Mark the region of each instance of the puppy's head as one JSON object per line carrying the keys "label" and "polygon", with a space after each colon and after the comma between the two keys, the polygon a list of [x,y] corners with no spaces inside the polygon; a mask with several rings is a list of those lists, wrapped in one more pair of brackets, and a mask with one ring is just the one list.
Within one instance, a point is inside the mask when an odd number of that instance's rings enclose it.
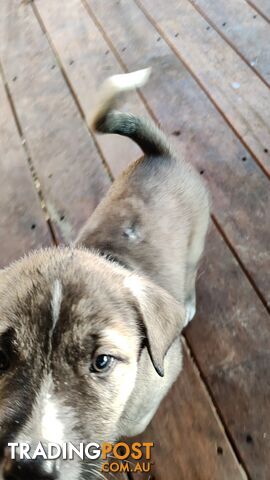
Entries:
{"label": "puppy's head", "polygon": [[36,478],[66,479],[93,478],[92,473],[99,465],[90,465],[75,458],[73,461],[59,461],[49,468],[53,471],[42,473],[34,469],[32,474],[23,466],[13,474],[14,462],[9,461],[6,446],[9,441],[26,442],[34,447],[41,441],[43,446],[50,442],[61,444],[65,442],[80,443],[114,441],[121,433],[119,429],[121,418],[129,398],[133,394],[141,348],[146,343],[154,366],[159,374],[163,374],[163,360],[167,350],[180,332],[184,313],[180,305],[162,290],[136,275],[89,252],[77,249],[50,249],[35,253],[23,259],[0,273],[0,446],[5,455],[3,471],[4,478]]}

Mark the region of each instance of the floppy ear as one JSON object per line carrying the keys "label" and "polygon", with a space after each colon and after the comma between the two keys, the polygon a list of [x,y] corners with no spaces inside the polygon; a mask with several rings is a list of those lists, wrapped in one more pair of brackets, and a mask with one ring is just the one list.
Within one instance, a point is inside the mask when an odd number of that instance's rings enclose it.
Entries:
{"label": "floppy ear", "polygon": [[132,274],[125,279],[125,285],[131,292],[136,299],[138,304],[142,319],[146,332],[148,351],[154,367],[160,376],[164,376],[164,358],[169,348],[185,326],[185,307],[162,288],[149,281],[142,278],[137,275]]}

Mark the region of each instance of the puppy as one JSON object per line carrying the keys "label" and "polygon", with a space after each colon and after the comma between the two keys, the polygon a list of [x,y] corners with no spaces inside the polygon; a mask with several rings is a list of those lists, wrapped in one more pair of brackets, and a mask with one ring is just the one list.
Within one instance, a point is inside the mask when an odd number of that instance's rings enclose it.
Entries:
{"label": "puppy", "polygon": [[180,333],[195,312],[195,282],[198,263],[202,253],[209,220],[209,198],[207,190],[200,177],[191,166],[173,153],[164,134],[151,122],[112,109],[119,92],[141,86],[148,78],[149,69],[129,74],[114,76],[106,81],[102,89],[98,106],[92,118],[92,128],[103,133],[112,133],[128,136],[141,147],[144,156],[132,165],[115,181],[107,195],[78,236],[74,246],[62,248],[52,248],[34,252],[0,272],[0,444],[2,455],[2,475],[4,479],[57,479],[74,480],[95,478],[99,466],[84,460],[58,461],[11,460],[7,445],[10,441],[30,443],[34,447],[40,440],[44,446],[49,442],[113,442],[123,435],[134,435],[143,431],[151,420],[164,396],[180,372],[182,365]]}

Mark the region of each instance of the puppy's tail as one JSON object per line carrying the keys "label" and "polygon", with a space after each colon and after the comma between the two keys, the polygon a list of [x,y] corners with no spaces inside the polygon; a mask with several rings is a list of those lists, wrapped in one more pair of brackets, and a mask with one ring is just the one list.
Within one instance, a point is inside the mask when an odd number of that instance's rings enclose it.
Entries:
{"label": "puppy's tail", "polygon": [[150,155],[170,155],[171,151],[166,137],[163,133],[152,121],[126,113],[114,110],[115,103],[119,96],[124,92],[129,90],[133,90],[140,87],[146,83],[152,70],[149,68],[130,73],[117,75],[112,76],[105,81],[101,88],[98,100],[97,106],[89,122],[91,127],[95,130],[104,133],[113,133],[128,137],[137,143],[145,154]]}

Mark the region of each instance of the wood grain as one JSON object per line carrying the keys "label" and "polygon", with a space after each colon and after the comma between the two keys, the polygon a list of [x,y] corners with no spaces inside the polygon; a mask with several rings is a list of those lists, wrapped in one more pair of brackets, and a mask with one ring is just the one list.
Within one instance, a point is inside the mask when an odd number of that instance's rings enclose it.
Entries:
{"label": "wood grain", "polygon": [[[59,58],[67,75],[85,116],[88,117],[95,107],[98,90],[101,84],[108,76],[119,73],[123,73],[123,69],[114,56],[109,46],[105,41],[101,33],[83,6],[81,0],[65,0],[65,9],[62,9],[60,2],[53,2],[49,0],[37,0],[35,4]],[[96,139],[114,175],[118,175],[127,164],[141,156],[141,151],[137,145],[126,138],[114,135],[98,135]],[[121,109],[140,115],[147,116],[148,114],[137,94],[129,93],[125,102],[121,103]]]}
{"label": "wood grain", "polygon": [[269,49],[270,29],[269,23],[263,18],[244,0],[217,0],[213,2],[210,0],[191,0],[191,3],[198,7],[207,20],[209,19],[214,28],[228,40],[233,47],[244,57],[249,64],[265,81],[270,86],[270,53]]}
{"label": "wood grain", "polygon": [[270,177],[270,110],[265,106],[270,104],[270,91],[266,86],[214,29],[207,30],[208,25],[205,20],[187,0],[180,2],[173,0],[166,4],[161,0],[141,0],[136,1],[144,8],[177,53],[190,69],[229,123],[252,153],[256,156],[258,162]]}
{"label": "wood grain", "polygon": [[18,0],[4,0],[0,5],[0,53],[5,73],[17,111],[22,130],[27,141],[33,162],[38,173],[49,212],[61,240],[70,241],[75,237],[78,230],[102,198],[109,185],[109,180],[93,141],[82,120],[73,99],[60,71],[55,58],[35,16],[30,4],[24,5]]}
{"label": "wood grain", "polygon": [[0,77],[0,189],[0,243],[1,247],[0,264],[0,268],[6,266],[11,262],[17,259],[32,249],[50,245],[52,240],[49,231],[45,216],[41,208],[38,196],[34,186],[30,172],[28,167],[27,160],[15,122],[2,79]]}
{"label": "wood grain", "polygon": [[[151,65],[153,69],[149,82],[142,90],[145,98],[164,129],[169,133],[174,141],[178,152],[197,167],[207,180],[213,196],[213,211],[220,225],[245,266],[255,280],[257,285],[270,305],[270,295],[268,287],[268,272],[270,268],[269,236],[270,210],[269,181],[222,118],[185,68],[179,61],[134,2],[123,0],[119,3],[107,0],[106,6],[97,0],[88,0],[89,5],[109,37],[121,58],[130,71],[141,66],[141,58],[144,58],[144,65]],[[128,19],[132,18],[133,27]],[[122,51],[124,45],[126,50]]]}

